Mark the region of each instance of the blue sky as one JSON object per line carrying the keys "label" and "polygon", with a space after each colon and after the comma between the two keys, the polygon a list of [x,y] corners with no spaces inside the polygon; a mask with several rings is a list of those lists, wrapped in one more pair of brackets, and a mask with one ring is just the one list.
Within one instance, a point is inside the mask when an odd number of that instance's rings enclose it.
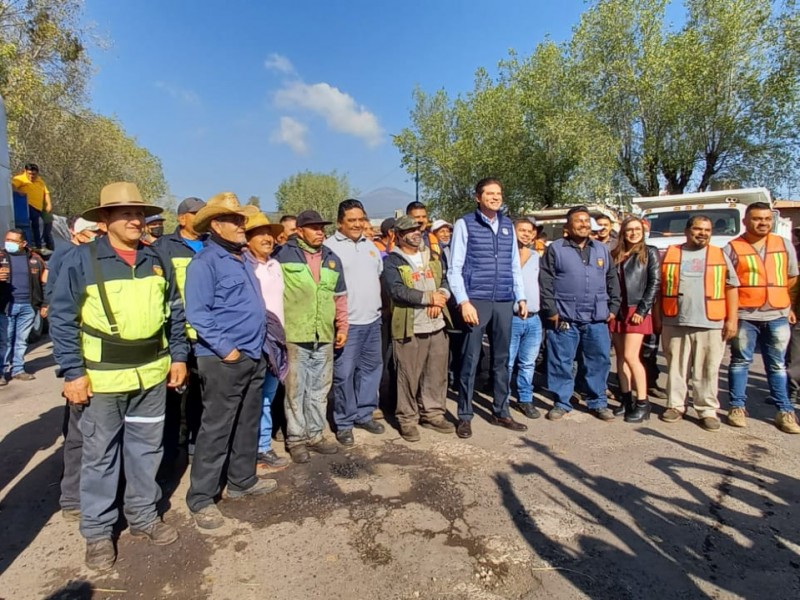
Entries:
{"label": "blue sky", "polygon": [[399,165],[400,158],[389,137],[407,126],[414,86],[430,91],[445,88],[452,96],[471,90],[477,67],[493,69],[511,48],[526,55],[548,35],[557,42],[567,39],[586,5],[580,0],[546,1],[410,0],[315,2],[147,0],[128,1],[86,0],[85,21],[111,44],[106,50],[91,50],[96,73],[90,86],[93,110],[119,118],[128,133],[161,159],[171,192],[179,198],[194,195],[205,198],[228,188],[243,198],[259,195],[263,210],[273,210],[275,190],[283,178],[303,170],[345,173],[360,192],[391,185],[413,194],[414,181]]}

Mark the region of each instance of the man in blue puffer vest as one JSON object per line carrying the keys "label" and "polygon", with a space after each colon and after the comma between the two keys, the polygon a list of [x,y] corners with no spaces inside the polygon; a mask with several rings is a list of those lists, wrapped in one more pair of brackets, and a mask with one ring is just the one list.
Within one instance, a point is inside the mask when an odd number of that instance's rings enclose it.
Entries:
{"label": "man in blue puffer vest", "polygon": [[578,206],[568,211],[566,229],[567,237],[553,242],[547,249],[541,262],[539,279],[543,322],[547,329],[547,388],[557,396],[555,406],[546,414],[549,420],[558,420],[572,409],[570,402],[574,386],[573,365],[579,347],[583,360],[577,377],[585,382],[588,391],[587,406],[593,415],[604,421],[613,420],[613,413],[607,408],[606,381],[610,367],[610,341],[608,324],[619,310],[621,301],[620,286],[616,270],[606,245],[591,239],[591,217],[586,207]]}
{"label": "man in blue puffer vest", "polygon": [[448,273],[448,280],[464,324],[464,340],[462,346],[462,360],[458,385],[458,416],[457,435],[462,438],[471,438],[472,402],[475,375],[480,356],[482,338],[487,327],[491,322],[491,338],[493,361],[493,415],[490,423],[516,431],[525,431],[528,427],[511,419],[508,400],[509,376],[507,367],[514,303],[518,302],[518,317],[527,318],[527,306],[515,233],[512,221],[499,212],[503,202],[501,182],[488,177],[478,182],[475,189],[476,210],[456,221],[451,242],[452,250]]}

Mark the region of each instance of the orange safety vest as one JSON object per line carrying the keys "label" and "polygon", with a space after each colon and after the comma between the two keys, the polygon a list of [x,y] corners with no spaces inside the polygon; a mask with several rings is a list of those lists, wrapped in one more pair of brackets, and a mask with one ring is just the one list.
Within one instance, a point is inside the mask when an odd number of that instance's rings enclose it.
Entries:
{"label": "orange safety vest", "polygon": [[740,308],[760,308],[766,304],[775,309],[783,309],[790,306],[790,297],[788,287],[788,256],[782,237],[769,233],[766,240],[766,252],[763,260],[754,247],[742,237],[736,238],[729,243],[737,258],[736,269],[740,284],[738,294]]}
{"label": "orange safety vest", "polygon": [[[720,321],[726,317],[725,285],[727,273],[727,267],[722,250],[715,246],[708,246],[705,261],[706,266],[705,277],[705,305],[707,318],[711,321]],[[678,316],[678,306],[680,271],[682,252],[682,245],[673,245],[668,248],[662,264],[662,273],[661,290],[663,315],[670,317]]]}

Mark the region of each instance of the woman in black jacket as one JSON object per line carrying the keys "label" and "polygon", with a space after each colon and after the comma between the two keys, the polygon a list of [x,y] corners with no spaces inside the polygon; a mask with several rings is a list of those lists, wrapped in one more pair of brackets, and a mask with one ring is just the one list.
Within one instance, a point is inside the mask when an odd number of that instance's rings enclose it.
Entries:
{"label": "woman in black jacket", "polygon": [[614,411],[617,415],[624,413],[626,422],[639,423],[649,418],[651,409],[647,397],[646,371],[640,359],[640,352],[644,336],[653,334],[652,309],[660,283],[660,270],[658,249],[645,245],[643,221],[636,217],[627,217],[620,227],[620,241],[611,253],[619,274],[623,301],[618,315],[611,325],[612,340],[614,345],[617,363],[617,372],[623,399],[621,407]]}

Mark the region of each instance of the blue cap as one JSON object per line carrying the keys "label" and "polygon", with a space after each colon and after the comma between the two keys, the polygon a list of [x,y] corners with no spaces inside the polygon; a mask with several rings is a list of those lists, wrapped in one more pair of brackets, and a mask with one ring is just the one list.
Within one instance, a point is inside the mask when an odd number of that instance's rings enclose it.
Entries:
{"label": "blue cap", "polygon": [[158,214],[159,215],[154,215],[150,216],[145,219],[146,224],[150,224],[156,222],[162,221],[162,223],[165,219],[162,215]]}

